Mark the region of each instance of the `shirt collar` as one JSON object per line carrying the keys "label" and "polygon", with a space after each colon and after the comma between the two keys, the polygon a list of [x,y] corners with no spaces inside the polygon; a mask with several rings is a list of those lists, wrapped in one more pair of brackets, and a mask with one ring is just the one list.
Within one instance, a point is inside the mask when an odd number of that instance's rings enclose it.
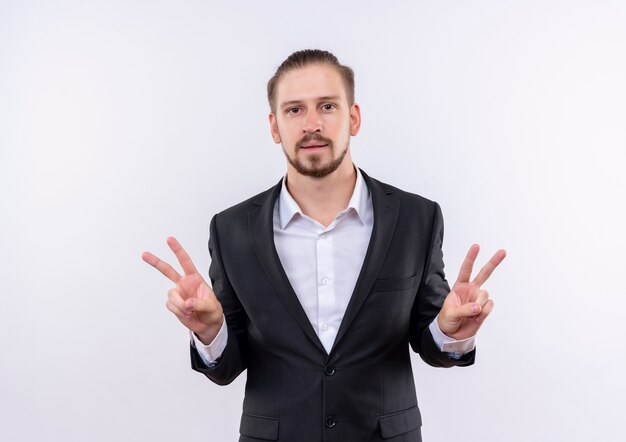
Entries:
{"label": "shirt collar", "polygon": [[[351,197],[346,209],[340,213],[346,213],[352,209],[363,223],[367,212],[367,206],[369,199],[369,190],[359,169],[355,166],[356,174],[356,183]],[[282,181],[281,190],[278,201],[278,209],[280,228],[285,229],[291,220],[296,216],[304,216],[300,208],[287,189],[286,184],[286,175]]]}

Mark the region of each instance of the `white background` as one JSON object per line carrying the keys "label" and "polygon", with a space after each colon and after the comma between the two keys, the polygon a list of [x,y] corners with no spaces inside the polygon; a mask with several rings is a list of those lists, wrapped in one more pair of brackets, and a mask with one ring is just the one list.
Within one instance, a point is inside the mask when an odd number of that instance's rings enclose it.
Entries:
{"label": "white background", "polygon": [[374,177],[440,202],[446,219],[445,253],[449,279],[453,280],[468,246],[475,241],[483,246],[482,262],[500,246],[510,254],[487,285],[497,307],[480,334],[476,366],[442,371],[413,359],[425,441],[623,441],[624,368],[626,360],[624,265],[626,210],[626,2],[620,0],[466,1],[264,1],[0,1],[0,440],[7,441],[236,441],[245,374],[229,387],[218,387],[189,368],[187,332],[164,307],[169,282],[139,259],[145,249],[172,260],[164,241],[169,234],[177,236],[203,270],[208,268],[207,231],[211,215],[275,184],[286,170],[282,153],[269,136],[264,85],[280,62],[292,51],[309,47],[327,48],[355,70],[364,126],[351,145],[355,162]]}

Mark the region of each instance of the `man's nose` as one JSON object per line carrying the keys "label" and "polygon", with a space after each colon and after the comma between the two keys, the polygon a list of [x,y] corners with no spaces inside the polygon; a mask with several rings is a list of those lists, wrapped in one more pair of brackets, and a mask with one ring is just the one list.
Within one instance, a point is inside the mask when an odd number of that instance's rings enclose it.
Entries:
{"label": "man's nose", "polygon": [[310,133],[321,132],[322,126],[322,122],[319,114],[316,110],[312,110],[307,112],[303,121],[303,132]]}

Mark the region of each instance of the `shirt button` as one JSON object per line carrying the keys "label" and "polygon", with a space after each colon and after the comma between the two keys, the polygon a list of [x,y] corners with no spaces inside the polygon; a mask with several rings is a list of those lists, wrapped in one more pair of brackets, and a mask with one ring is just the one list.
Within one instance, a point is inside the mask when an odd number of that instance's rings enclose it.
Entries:
{"label": "shirt button", "polygon": [[328,324],[324,323],[321,325],[321,329],[324,331],[328,331],[329,329],[329,328]]}
{"label": "shirt button", "polygon": [[330,366],[326,366],[324,369],[324,371],[325,375],[329,376],[333,376],[335,374],[335,370],[334,367]]}
{"label": "shirt button", "polygon": [[328,235],[326,233],[322,233],[320,236],[321,239],[327,239]]}
{"label": "shirt button", "polygon": [[323,278],[321,281],[322,284],[325,285],[329,284],[330,281],[329,278]]}
{"label": "shirt button", "polygon": [[326,418],[324,423],[327,428],[332,428],[336,426],[336,420],[331,416],[330,416]]}

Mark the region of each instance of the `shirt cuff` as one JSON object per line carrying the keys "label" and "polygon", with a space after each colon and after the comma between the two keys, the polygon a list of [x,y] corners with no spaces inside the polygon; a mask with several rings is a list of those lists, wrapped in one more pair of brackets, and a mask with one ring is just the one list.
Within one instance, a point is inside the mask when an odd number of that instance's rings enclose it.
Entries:
{"label": "shirt cuff", "polygon": [[196,349],[198,354],[204,363],[209,367],[215,366],[218,360],[222,355],[226,347],[228,339],[228,334],[225,317],[218,333],[210,344],[206,345],[201,342],[194,333],[190,331],[191,345]]}
{"label": "shirt cuff", "polygon": [[470,352],[475,349],[475,335],[462,340],[456,340],[445,335],[440,329],[437,322],[437,317],[430,325],[429,329],[437,346],[443,352],[449,353],[451,357],[457,359]]}

